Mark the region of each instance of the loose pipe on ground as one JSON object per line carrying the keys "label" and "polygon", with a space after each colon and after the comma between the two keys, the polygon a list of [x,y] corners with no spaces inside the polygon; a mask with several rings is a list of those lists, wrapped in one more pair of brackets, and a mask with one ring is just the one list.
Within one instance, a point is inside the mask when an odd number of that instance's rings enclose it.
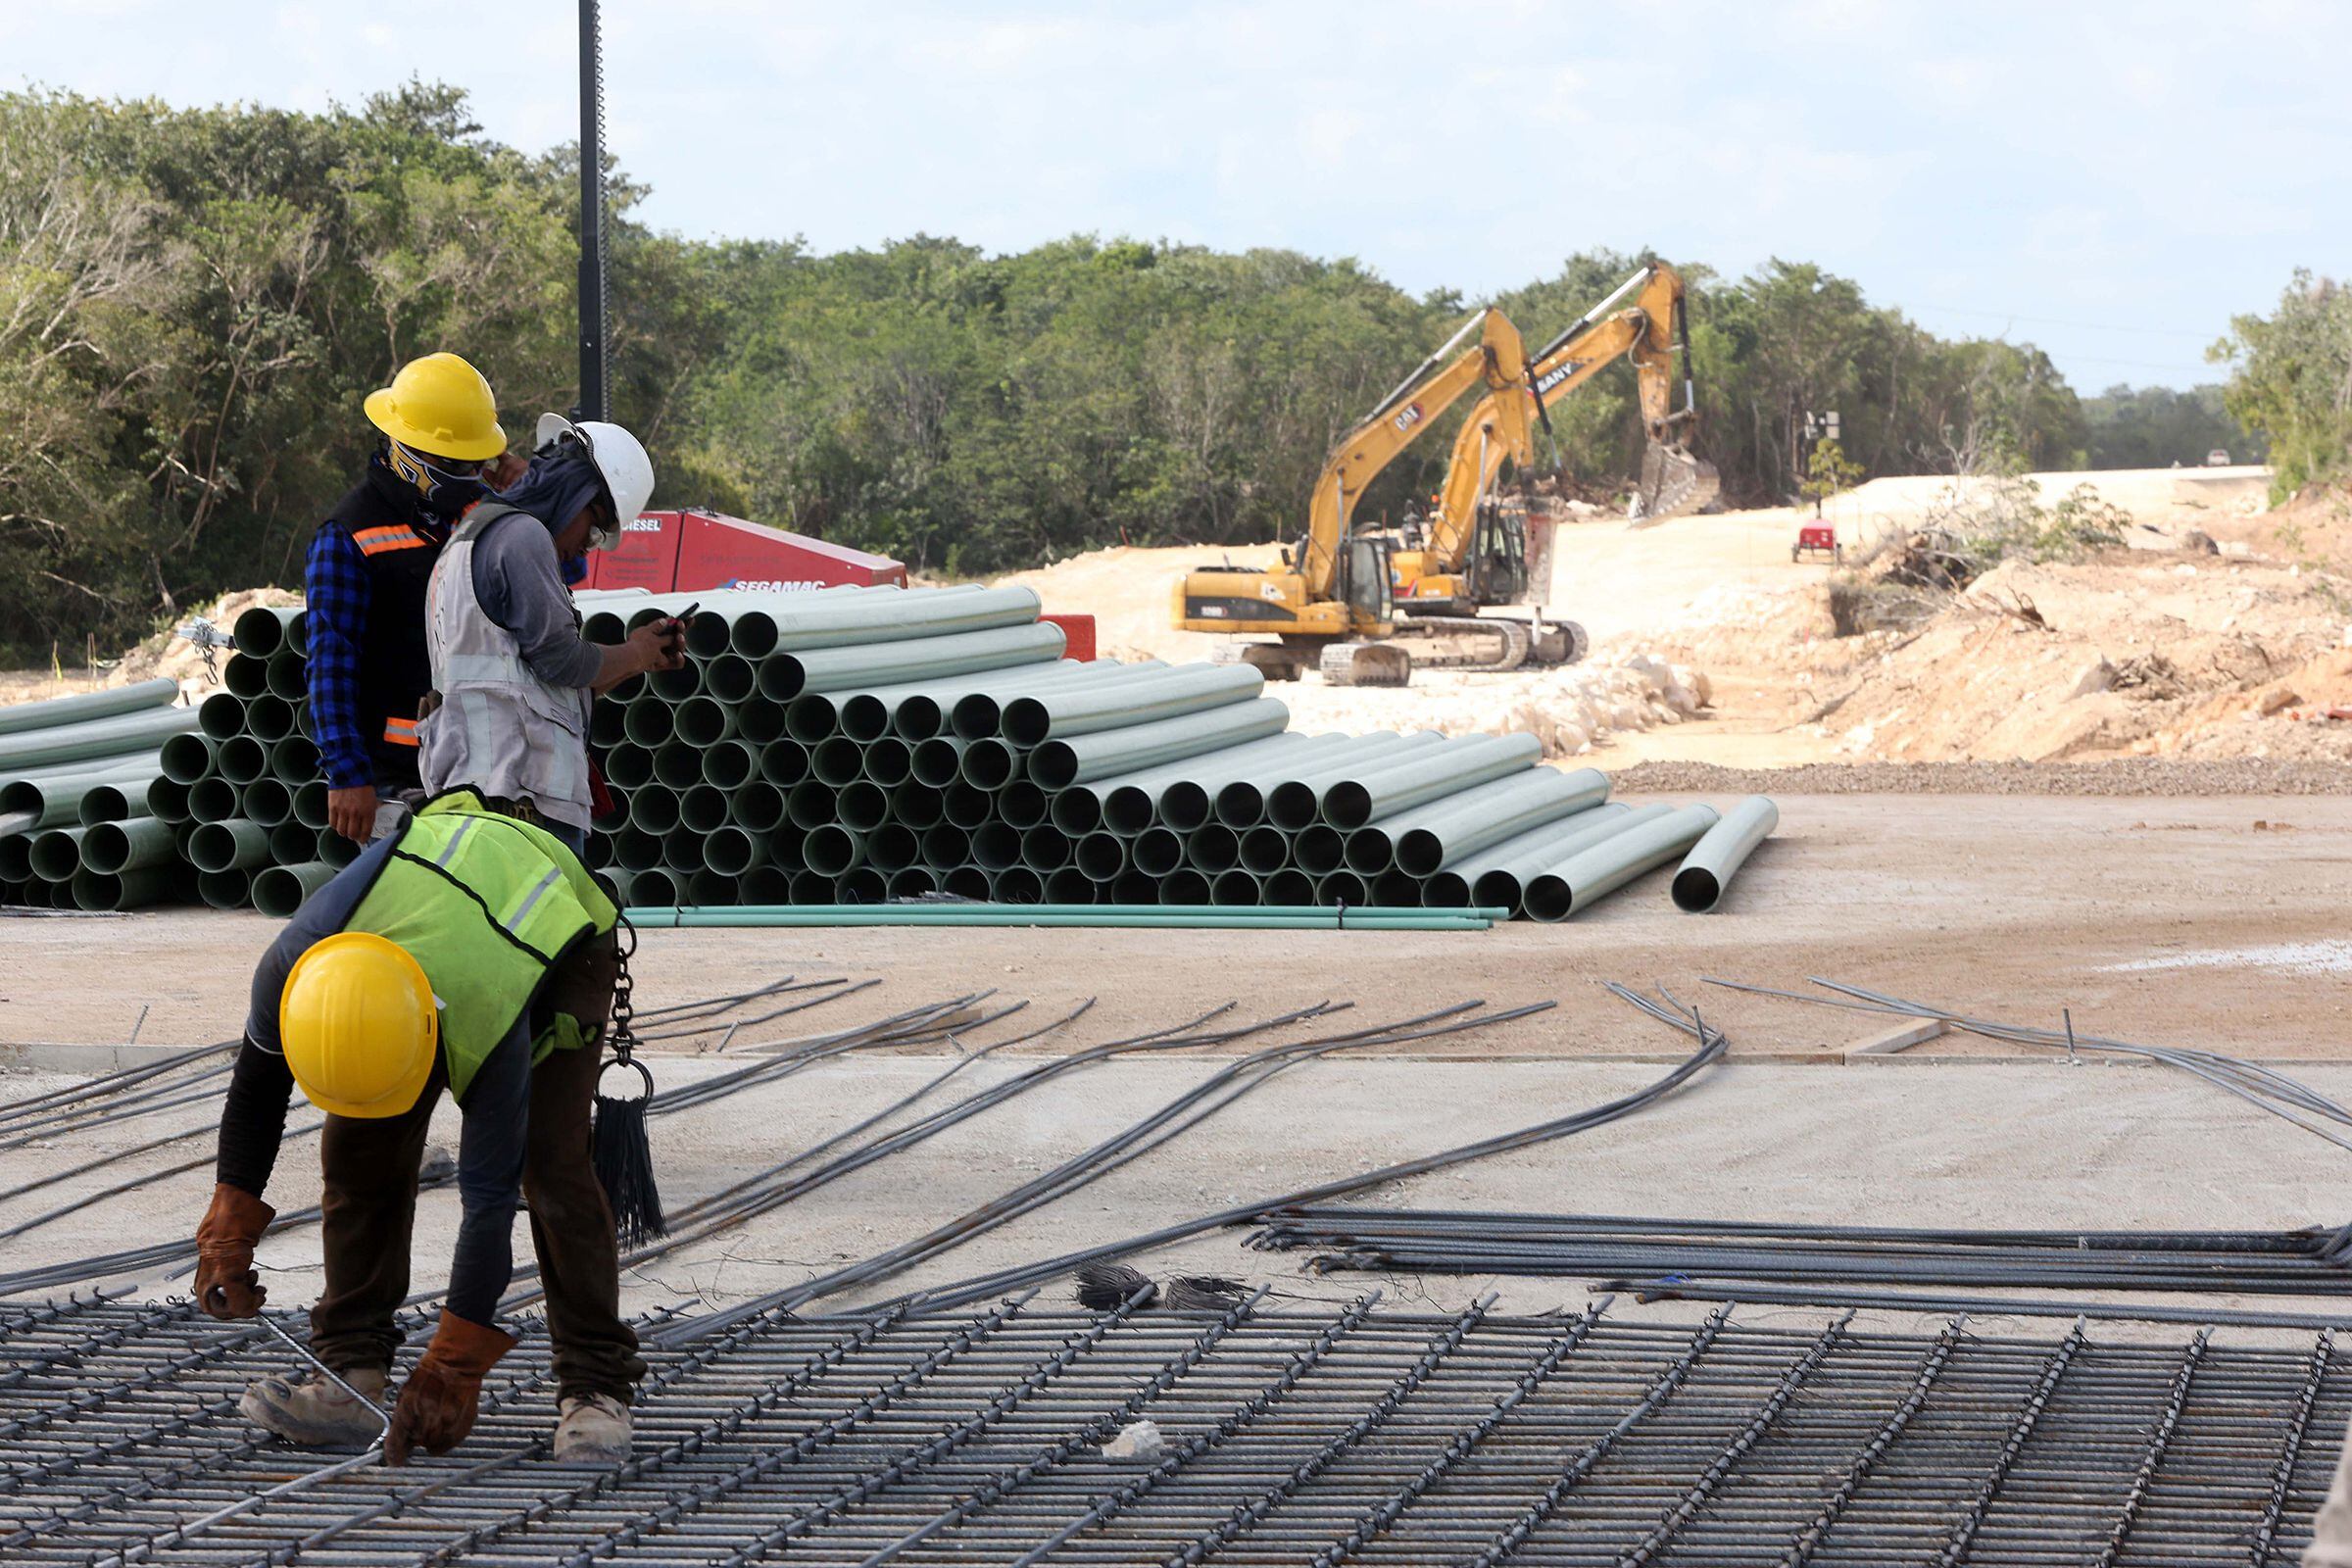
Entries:
{"label": "loose pipe on ground", "polygon": [[1629,821],[1666,815],[1673,808],[1662,804],[1636,808],[1622,803],[1608,803],[1529,831],[1481,852],[1449,862],[1427,881],[1424,900],[1433,907],[1472,903],[1506,906],[1518,912],[1522,907],[1523,883],[1586,843],[1595,842]]}
{"label": "loose pipe on ground", "polygon": [[1384,819],[1356,833],[1377,835],[1390,847],[1395,865],[1411,875],[1428,877],[1449,863],[1532,830],[1604,804],[1611,788],[1608,776],[1591,766],[1568,771],[1539,767],[1472,788]]}
{"label": "loose pipe on ground", "polygon": [[1718,813],[1709,806],[1692,804],[1659,818],[1618,830],[1563,858],[1526,884],[1524,907],[1533,918],[1548,922],[1563,920],[1618,888],[1684,853],[1718,821]]}
{"label": "loose pipe on ground", "polygon": [[1679,868],[1672,884],[1672,895],[1677,906],[1687,912],[1705,912],[1715,908],[1733,876],[1755,849],[1778,827],[1779,815],[1776,804],[1768,796],[1747,796],[1699,839]]}

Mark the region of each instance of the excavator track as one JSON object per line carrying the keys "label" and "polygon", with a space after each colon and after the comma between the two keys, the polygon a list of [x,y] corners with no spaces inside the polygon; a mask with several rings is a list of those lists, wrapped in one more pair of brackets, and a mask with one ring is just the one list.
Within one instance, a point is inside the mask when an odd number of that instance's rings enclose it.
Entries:
{"label": "excavator track", "polygon": [[1421,655],[1419,662],[1428,667],[1476,672],[1509,672],[1528,662],[1535,643],[1527,623],[1499,617],[1464,616],[1417,616],[1404,623],[1415,632],[1441,638],[1483,638],[1495,644],[1494,651],[1483,657],[1467,653],[1436,652]]}

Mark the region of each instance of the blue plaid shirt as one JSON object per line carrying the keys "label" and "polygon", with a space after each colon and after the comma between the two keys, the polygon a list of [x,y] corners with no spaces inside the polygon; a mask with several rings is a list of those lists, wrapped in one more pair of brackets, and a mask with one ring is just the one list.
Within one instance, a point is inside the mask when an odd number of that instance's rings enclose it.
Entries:
{"label": "blue plaid shirt", "polygon": [[369,583],[360,551],[342,529],[321,524],[310,545],[305,573],[308,660],[308,691],[311,727],[329,789],[370,786],[375,782],[373,765],[363,737],[358,712],[358,664],[370,600]]}

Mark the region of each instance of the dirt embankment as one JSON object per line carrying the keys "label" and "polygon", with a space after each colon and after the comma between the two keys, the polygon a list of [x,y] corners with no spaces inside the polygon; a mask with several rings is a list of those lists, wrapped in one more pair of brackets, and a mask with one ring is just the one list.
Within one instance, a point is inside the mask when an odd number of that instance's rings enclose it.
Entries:
{"label": "dirt embankment", "polygon": [[1796,760],[1911,761],[2080,760],[2124,758],[2352,760],[2352,582],[2311,552],[2312,536],[2289,515],[2257,513],[2251,491],[2226,506],[2179,505],[2132,516],[2124,544],[2066,564],[2004,563],[1904,628],[1838,637],[1829,610],[1834,567],[1740,573],[1702,589],[1649,630],[1648,649],[1708,670],[1727,707],[1805,747]]}
{"label": "dirt embankment", "polygon": [[[1828,508],[1848,564],[1789,559],[1801,515],[1788,508],[1689,517],[1643,528],[1597,516],[1556,528],[1547,610],[1582,621],[1595,638],[1592,658],[1577,669],[1484,675],[1422,671],[1407,692],[1331,690],[1315,679],[1274,689],[1306,727],[1536,731],[1554,757],[1589,757],[1614,767],[1661,758],[1709,764],[1781,766],[1827,762],[2037,761],[2132,758],[2352,760],[2352,720],[2328,716],[2352,706],[2352,576],[2328,569],[2338,549],[2352,561],[2352,508],[2315,501],[2268,512],[2268,469],[2247,467],[2033,475],[2045,508],[2086,483],[2131,515],[2123,544],[2072,564],[2000,565],[1904,629],[1839,637],[1830,608],[1831,584],[1867,554],[1933,516],[1950,480],[1929,476],[1873,480]],[[1210,658],[1221,639],[1171,629],[1169,592],[1184,568],[1227,558],[1244,565],[1269,563],[1272,548],[1102,551],[1022,575],[1054,609],[1094,612],[1105,655],[1177,661]]]}

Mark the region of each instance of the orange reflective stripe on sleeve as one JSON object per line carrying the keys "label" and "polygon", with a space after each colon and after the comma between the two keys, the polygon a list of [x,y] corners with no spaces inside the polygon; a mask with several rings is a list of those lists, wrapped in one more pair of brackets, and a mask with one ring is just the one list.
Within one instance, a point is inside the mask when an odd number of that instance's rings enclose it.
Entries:
{"label": "orange reflective stripe on sleeve", "polygon": [[364,554],[370,556],[381,553],[428,546],[432,542],[406,525],[386,525],[354,532],[352,538]]}
{"label": "orange reflective stripe on sleeve", "polygon": [[386,743],[407,746],[418,746],[417,720],[386,717],[383,738]]}

